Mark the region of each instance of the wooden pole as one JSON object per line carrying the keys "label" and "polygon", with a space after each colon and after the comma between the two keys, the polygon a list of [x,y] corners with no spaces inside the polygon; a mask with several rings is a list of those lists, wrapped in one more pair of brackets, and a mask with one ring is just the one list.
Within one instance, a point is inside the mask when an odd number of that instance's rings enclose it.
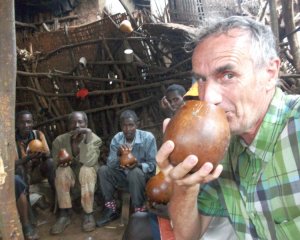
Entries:
{"label": "wooden pole", "polygon": [[269,0],[270,13],[271,27],[274,35],[276,39],[277,47],[279,43],[279,33],[278,22],[277,9],[276,4],[276,0]]}
{"label": "wooden pole", "polygon": [[15,117],[15,100],[16,78],[16,43],[15,26],[14,5],[14,1],[8,0],[2,0],[0,6],[0,25],[1,33],[0,44],[1,48],[0,69],[0,130],[1,134],[0,147],[0,230],[2,234],[2,239],[11,239],[9,240],[24,239],[16,207],[14,176],[14,163],[16,158],[15,133],[14,129],[15,127]]}
{"label": "wooden pole", "polygon": [[[286,32],[289,33],[293,32],[296,28],[296,26],[294,20],[294,16],[293,1],[285,1],[281,0],[282,6],[283,17],[285,25]],[[290,50],[291,54],[293,57],[293,64],[297,71],[298,72],[300,72],[300,43],[298,39],[297,31],[295,34],[290,34],[286,37],[288,37],[288,41],[290,45]]]}

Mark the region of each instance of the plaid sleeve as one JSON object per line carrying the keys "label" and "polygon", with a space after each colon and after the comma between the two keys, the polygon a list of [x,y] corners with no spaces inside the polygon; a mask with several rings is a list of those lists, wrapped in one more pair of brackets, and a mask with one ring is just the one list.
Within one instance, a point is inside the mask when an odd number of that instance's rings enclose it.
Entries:
{"label": "plaid sleeve", "polygon": [[220,186],[217,180],[216,180],[209,183],[202,185],[198,197],[198,209],[200,213],[204,215],[213,216],[228,217],[228,212],[226,208],[222,206],[221,199],[218,194],[222,194]]}

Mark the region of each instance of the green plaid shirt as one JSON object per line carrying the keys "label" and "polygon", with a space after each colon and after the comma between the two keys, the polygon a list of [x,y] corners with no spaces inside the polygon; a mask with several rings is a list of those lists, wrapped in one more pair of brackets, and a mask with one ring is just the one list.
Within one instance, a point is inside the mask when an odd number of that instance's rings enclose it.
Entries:
{"label": "green plaid shirt", "polygon": [[277,89],[275,94],[260,128],[253,142],[248,146],[237,136],[232,138],[227,155],[222,162],[224,169],[219,179],[204,185],[202,187],[198,200],[199,211],[205,215],[222,216],[228,216],[236,232],[239,239],[300,239],[300,118],[300,95],[286,95],[279,89]]}

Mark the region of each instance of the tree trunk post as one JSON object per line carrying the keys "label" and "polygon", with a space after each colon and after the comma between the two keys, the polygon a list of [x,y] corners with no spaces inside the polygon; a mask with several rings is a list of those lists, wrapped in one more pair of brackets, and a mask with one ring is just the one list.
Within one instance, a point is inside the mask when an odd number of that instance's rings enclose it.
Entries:
{"label": "tree trunk post", "polygon": [[0,147],[0,229],[3,239],[11,240],[24,239],[16,207],[14,176],[14,163],[16,158],[15,133],[15,119],[14,115],[15,111],[16,70],[16,43],[15,26],[14,5],[14,1],[8,0],[3,0],[0,5],[0,27],[1,31],[0,46],[1,51],[0,66],[0,130],[1,134]]}

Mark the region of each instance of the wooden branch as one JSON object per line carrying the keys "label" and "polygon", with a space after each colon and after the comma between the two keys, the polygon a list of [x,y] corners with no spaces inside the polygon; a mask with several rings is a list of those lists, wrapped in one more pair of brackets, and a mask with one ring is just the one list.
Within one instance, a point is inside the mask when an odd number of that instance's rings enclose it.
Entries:
{"label": "wooden branch", "polygon": [[80,76],[74,76],[61,74],[47,73],[36,73],[21,71],[17,71],[17,75],[21,76],[34,77],[46,77],[51,79],[52,78],[57,78],[75,80],[96,81],[100,81],[109,82],[111,81],[121,83],[125,83],[129,85],[133,85],[137,84],[137,82],[124,80],[121,80],[113,78],[100,78],[96,77]]}
{"label": "wooden branch", "polygon": [[[145,89],[149,89],[157,87],[161,87],[162,84],[170,84],[177,83],[180,81],[171,80],[170,80],[163,82],[159,82],[148,84],[139,85],[130,87],[120,88],[109,90],[97,90],[89,92],[89,96],[106,95],[120,93],[138,90]],[[25,91],[29,91],[41,96],[48,97],[76,97],[76,93],[57,93],[59,94],[54,93],[50,93],[42,91],[40,91],[36,89],[28,87],[18,87],[15,89]]]}
{"label": "wooden branch", "polygon": [[[120,41],[125,39],[116,37],[114,39],[113,37],[109,38],[101,37],[102,38],[92,40],[84,41],[72,44],[64,45],[49,52],[45,55],[39,58],[38,60],[39,62],[42,61],[46,60],[53,55],[58,52],[64,50],[80,46],[99,43],[104,40],[115,41]],[[127,40],[139,40],[137,41],[144,39],[158,39],[154,37],[126,37]]]}
{"label": "wooden branch", "polygon": [[284,37],[283,35],[283,38],[288,37],[299,31],[300,31],[300,26],[299,26],[293,30],[285,35]]}
{"label": "wooden branch", "polygon": [[[139,104],[143,106],[146,102],[150,102],[148,103],[158,100],[150,96],[149,97],[126,103],[119,104],[111,106],[108,106],[97,108],[87,110],[83,110],[84,112],[88,114],[89,113],[98,112],[112,109],[121,108],[134,105]],[[61,120],[66,118],[70,115],[68,114],[60,116],[59,116],[45,121],[40,123],[33,127],[37,128],[46,125],[55,121]]]}
{"label": "wooden branch", "polygon": [[285,78],[300,78],[300,74],[282,74],[278,77]]}
{"label": "wooden branch", "polygon": [[270,15],[271,24],[271,28],[276,40],[276,44],[278,47],[279,41],[279,34],[278,19],[276,5],[276,0],[267,0],[269,1]]}
{"label": "wooden branch", "polygon": [[38,28],[33,24],[25,23],[17,21],[15,21],[16,27],[25,27],[34,29],[34,30],[38,31]]}
{"label": "wooden branch", "polygon": [[265,4],[262,9],[260,13],[257,15],[259,16],[258,21],[261,22],[265,14],[268,4],[268,0],[266,0],[265,3]]}
{"label": "wooden branch", "polygon": [[[105,39],[103,42],[102,42],[105,49],[108,55],[110,60],[112,61],[116,61],[115,60],[106,41]],[[123,74],[121,70],[118,65],[114,64],[113,63],[113,67],[117,74],[118,78],[122,79],[120,80],[124,79],[123,76]],[[123,101],[123,103],[126,103],[128,100],[128,95],[124,92],[122,91],[121,93]],[[122,90],[124,88],[124,84],[122,83],[121,82],[120,86]]]}
{"label": "wooden branch", "polygon": [[[42,22],[34,23],[26,23],[18,21],[15,21],[16,27],[23,27],[32,28],[37,31],[38,31],[38,27],[36,26],[42,25],[44,23],[50,24],[54,24],[55,20],[56,19],[51,19],[53,20],[46,20]],[[72,21],[73,20],[78,19],[78,16],[76,15],[74,16],[69,16],[60,18],[56,18],[58,22]]]}
{"label": "wooden branch", "polygon": [[109,16],[107,17],[111,20],[112,24],[117,28],[115,29],[119,29],[119,26],[110,15],[104,8],[103,11],[106,15],[107,16]]}
{"label": "wooden branch", "polygon": [[34,103],[32,102],[18,102],[20,103],[16,103],[16,107],[21,107],[30,105],[34,105]]}
{"label": "wooden branch", "polygon": [[96,61],[94,62],[87,62],[87,65],[110,65],[115,64],[122,65],[126,65],[139,64],[138,62],[134,62],[120,61]]}
{"label": "wooden branch", "polygon": [[63,22],[67,21],[71,21],[75,20],[79,18],[78,15],[74,15],[72,16],[68,16],[59,18],[51,19],[39,22],[33,23],[35,25],[42,25],[44,23],[50,24],[54,24],[56,20],[60,23]]}
{"label": "wooden branch", "polygon": [[133,28],[137,29],[138,27],[138,26],[133,16],[130,11],[126,5],[123,1],[124,0],[119,0],[119,1],[127,13],[130,18],[132,25],[133,23]]}
{"label": "wooden branch", "polygon": [[171,67],[167,68],[163,71],[157,72],[153,72],[150,74],[165,74],[171,72],[173,70],[178,69],[178,67],[187,62],[191,61],[191,57],[187,57],[189,58],[185,59]]}
{"label": "wooden branch", "polygon": [[[286,32],[289,33],[295,30],[296,27],[293,18],[294,14],[293,5],[293,1],[287,1],[281,0],[282,5],[283,17],[285,25]],[[293,64],[298,73],[299,71],[300,73],[300,43],[296,34],[291,34],[293,35],[288,35],[288,41],[290,45],[290,52],[293,57]]]}

